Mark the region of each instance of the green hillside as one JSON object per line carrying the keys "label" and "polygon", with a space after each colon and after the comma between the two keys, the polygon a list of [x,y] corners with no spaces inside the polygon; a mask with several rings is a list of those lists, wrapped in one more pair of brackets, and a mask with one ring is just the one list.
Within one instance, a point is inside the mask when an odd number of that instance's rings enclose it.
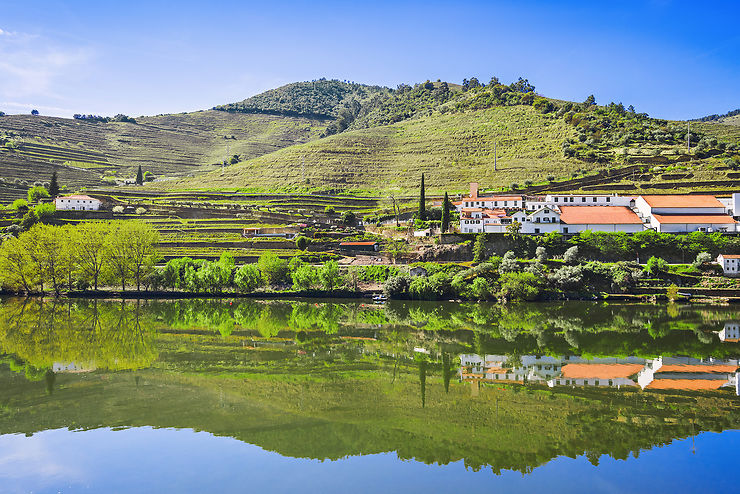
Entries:
{"label": "green hillside", "polygon": [[48,181],[54,169],[58,171],[60,182],[74,189],[83,186],[103,185],[103,176],[132,177],[139,165],[157,176],[181,176],[203,172],[218,166],[228,156],[239,155],[239,159],[248,160],[284,147],[318,138],[330,120],[325,118],[231,113],[208,110],[199,112],[136,118],[136,123],[114,122],[99,122],[30,115],[11,115],[0,117],[0,197],[0,201],[5,201],[7,194],[25,195],[25,191],[34,181]]}

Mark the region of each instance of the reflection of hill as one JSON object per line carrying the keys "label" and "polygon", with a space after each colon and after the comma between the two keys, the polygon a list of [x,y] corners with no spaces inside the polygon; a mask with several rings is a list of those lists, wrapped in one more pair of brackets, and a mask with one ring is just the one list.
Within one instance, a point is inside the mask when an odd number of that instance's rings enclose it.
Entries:
{"label": "reflection of hill", "polygon": [[607,393],[597,389],[560,390],[490,387],[481,388],[474,398],[468,385],[453,383],[446,394],[440,376],[428,376],[426,384],[426,406],[421,408],[418,374],[407,368],[392,384],[389,371],[322,380],[292,375],[186,375],[154,370],[107,374],[99,373],[58,375],[54,394],[44,393],[44,384],[25,381],[20,375],[0,371],[0,433],[28,433],[60,427],[81,428],[139,426],[190,428],[232,437],[290,456],[324,459],[396,450],[399,457],[441,463],[463,459],[468,466],[527,471],[559,455],[608,454],[618,458],[701,431],[740,427],[740,415],[729,394],[719,392],[682,396],[663,394],[649,396],[634,392]]}

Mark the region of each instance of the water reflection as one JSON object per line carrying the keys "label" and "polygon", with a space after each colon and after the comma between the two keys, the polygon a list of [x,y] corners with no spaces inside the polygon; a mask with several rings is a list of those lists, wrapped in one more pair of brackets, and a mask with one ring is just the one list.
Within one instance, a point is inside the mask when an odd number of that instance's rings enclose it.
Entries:
{"label": "water reflection", "polygon": [[588,303],[526,304],[504,307],[491,304],[395,303],[379,306],[352,301],[197,300],[179,301],[48,301],[7,299],[0,306],[0,361],[0,417],[0,433],[33,433],[47,429],[145,426],[187,428],[235,438],[287,456],[326,459],[393,451],[399,456],[439,465],[462,460],[469,468],[528,472],[555,457],[585,455],[596,463],[603,453],[619,459],[639,455],[640,451],[703,432],[740,428],[737,393],[738,345],[731,333],[740,313],[733,307],[672,306]]}

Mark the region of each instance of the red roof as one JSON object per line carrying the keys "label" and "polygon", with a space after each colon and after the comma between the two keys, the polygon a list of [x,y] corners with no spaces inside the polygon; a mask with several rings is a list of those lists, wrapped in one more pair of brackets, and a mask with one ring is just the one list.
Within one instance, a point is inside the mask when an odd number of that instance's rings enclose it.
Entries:
{"label": "red roof", "polygon": [[624,206],[560,206],[561,215],[560,218],[563,223],[570,224],[642,224],[640,218],[630,209]]}
{"label": "red roof", "polygon": [[377,244],[377,242],[371,241],[356,241],[354,242],[342,242],[341,241],[340,246],[372,246]]}
{"label": "red roof", "polygon": [[571,379],[588,378],[608,379],[627,378],[638,373],[645,366],[638,364],[567,364],[561,368],[562,377]]}
{"label": "red roof", "polygon": [[469,196],[464,198],[463,197],[463,201],[522,201],[523,197],[521,196],[478,196],[474,198]]}
{"label": "red roof", "polygon": [[709,215],[667,215],[653,214],[653,216],[658,223],[667,224],[733,224],[737,222],[730,216],[721,214]]}
{"label": "red roof", "polygon": [[98,200],[94,198],[87,195],[70,195],[68,196],[62,196],[55,198],[58,199],[62,199],[81,200]]}
{"label": "red roof", "polygon": [[646,195],[641,197],[646,201],[648,205],[654,208],[723,208],[724,206],[717,200],[715,196],[705,195]]}

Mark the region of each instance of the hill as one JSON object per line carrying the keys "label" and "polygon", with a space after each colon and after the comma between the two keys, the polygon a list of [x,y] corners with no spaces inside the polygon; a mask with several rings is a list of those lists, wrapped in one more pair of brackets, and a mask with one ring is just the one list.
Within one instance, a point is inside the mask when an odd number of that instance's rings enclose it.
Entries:
{"label": "hill", "polygon": [[0,118],[0,202],[24,194],[28,186],[36,181],[48,181],[54,169],[58,172],[61,183],[75,189],[84,186],[98,186],[117,177],[132,177],[139,166],[157,176],[182,176],[199,173],[218,167],[225,158],[238,154],[238,159],[248,160],[284,147],[318,138],[331,120],[325,118],[232,113],[208,110],[199,112],[136,118],[136,123],[120,122],[100,122],[31,115],[7,115]]}

